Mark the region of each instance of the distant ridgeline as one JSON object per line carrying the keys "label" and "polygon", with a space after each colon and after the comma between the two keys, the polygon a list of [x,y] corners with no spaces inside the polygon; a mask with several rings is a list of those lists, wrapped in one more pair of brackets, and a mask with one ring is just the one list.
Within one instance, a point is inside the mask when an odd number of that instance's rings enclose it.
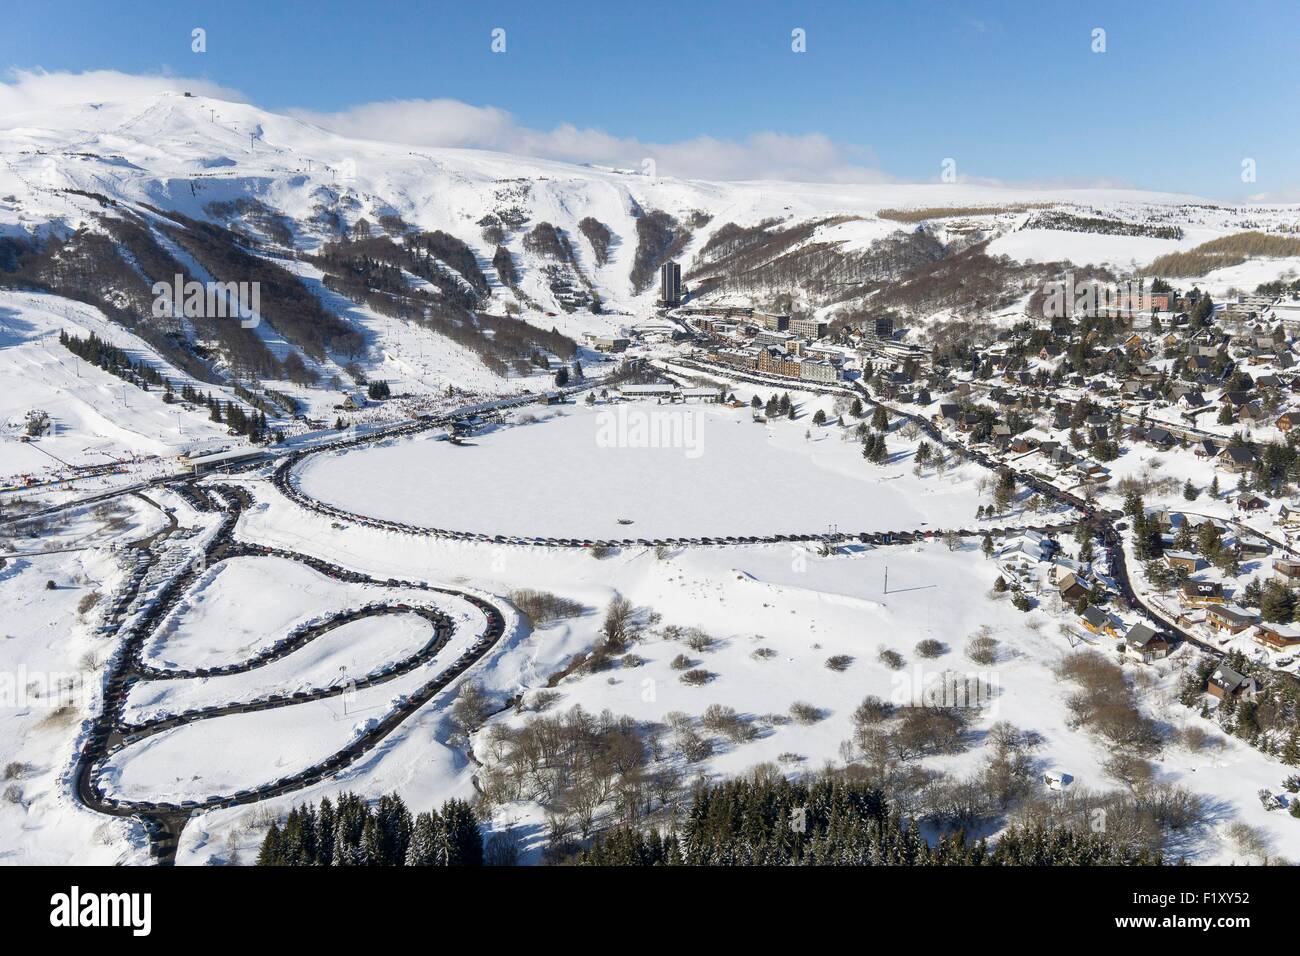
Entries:
{"label": "distant ridgeline", "polygon": [[991,865],[1018,866],[1162,865],[1162,856],[1144,848],[1123,845],[1100,834],[1063,828],[1011,827],[991,845],[986,841],[968,842],[961,832],[941,838],[932,848],[919,834],[914,821],[906,821],[881,790],[863,784],[823,780],[808,785],[780,778],[764,781],[743,779],[697,789],[679,831],[663,836],[653,829],[620,827],[606,833],[578,858],[582,864],[635,866],[658,865],[860,865],[907,866]]}

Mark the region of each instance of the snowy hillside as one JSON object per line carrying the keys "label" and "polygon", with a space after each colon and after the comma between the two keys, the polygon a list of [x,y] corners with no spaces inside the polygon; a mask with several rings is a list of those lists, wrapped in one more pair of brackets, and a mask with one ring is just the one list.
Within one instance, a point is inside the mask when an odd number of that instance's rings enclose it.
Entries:
{"label": "snowy hillside", "polygon": [[[538,224],[551,223],[570,241],[576,282],[592,286],[608,309],[636,314],[653,306],[653,289],[633,282],[639,247],[638,220],[658,210],[675,222],[673,255],[688,264],[724,226],[793,225],[837,219],[835,226],[818,228],[806,241],[858,252],[890,234],[929,222],[944,241],[992,238],[992,252],[1019,258],[1064,258],[1126,267],[1228,232],[1296,222],[1297,207],[1228,208],[1210,206],[1190,196],[1103,189],[1022,190],[962,184],[850,185],[686,181],[474,150],[417,148],[348,139],[312,125],[243,104],[166,92],[140,101],[99,103],[4,117],[0,137],[0,234],[16,235],[91,226],[108,201],[137,209],[147,204],[200,220],[222,220],[212,206],[254,199],[285,221],[291,245],[299,251],[316,251],[342,224],[400,222],[413,229],[443,231],[467,244],[492,282],[490,309],[502,309],[508,301],[549,312],[564,311],[543,270],[557,264],[524,240]],[[1022,232],[1030,218],[1047,208],[1138,224],[1168,219],[1176,206],[1178,220],[1198,222],[1179,239],[1110,235],[1059,228]],[[499,282],[490,266],[499,243],[514,257],[521,277],[514,292]],[[590,216],[612,235],[606,260],[578,224]],[[930,209],[934,218],[894,215]]]}

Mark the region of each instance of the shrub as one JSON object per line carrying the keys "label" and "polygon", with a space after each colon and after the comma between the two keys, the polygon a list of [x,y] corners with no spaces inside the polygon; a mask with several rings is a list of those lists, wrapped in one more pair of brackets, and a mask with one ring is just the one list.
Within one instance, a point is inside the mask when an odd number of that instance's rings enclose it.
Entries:
{"label": "shrub", "polygon": [[819,722],[826,716],[824,710],[805,702],[795,702],[789,708],[791,717],[800,724],[806,726]]}
{"label": "shrub", "polygon": [[686,633],[685,643],[693,650],[700,652],[710,650],[714,643],[714,639],[704,631],[698,628],[692,628]]}
{"label": "shrub", "polygon": [[969,659],[978,664],[987,666],[996,663],[998,656],[999,641],[987,634],[980,634],[970,639],[966,646],[966,653]]}
{"label": "shrub", "polygon": [[933,639],[926,639],[919,642],[915,648],[917,654],[921,657],[927,659],[931,659],[936,658],[947,652],[948,648],[945,644],[940,641]]}
{"label": "shrub", "polygon": [[517,589],[509,592],[507,596],[535,625],[579,615],[585,611],[585,607],[579,603],[548,592],[530,589]]}
{"label": "shrub", "polygon": [[889,719],[893,716],[895,709],[894,705],[874,695],[868,695],[852,714],[852,720],[855,725],[861,727],[876,724]]}
{"label": "shrub", "polygon": [[825,666],[835,672],[842,672],[848,669],[854,661],[854,657],[847,655],[835,655],[825,660]]}
{"label": "shrub", "polygon": [[675,747],[685,760],[692,763],[707,759],[713,753],[713,744],[709,739],[704,737],[692,728],[688,726],[682,726],[677,731],[675,741]]}
{"label": "shrub", "polygon": [[738,743],[754,739],[757,732],[748,721],[743,718],[731,707],[719,704],[711,704],[703,713],[701,721],[706,728],[714,732],[722,734],[733,742]]}
{"label": "shrub", "polygon": [[675,670],[683,671],[689,668],[691,664],[691,659],[684,654],[679,654],[670,662],[670,666]]}
{"label": "shrub", "polygon": [[83,617],[91,611],[101,599],[103,595],[98,591],[91,591],[84,595],[77,604],[77,613]]}
{"label": "shrub", "polygon": [[704,669],[696,669],[688,670],[681,674],[680,679],[683,683],[692,686],[699,686],[707,683],[712,680],[714,675],[710,672]]}
{"label": "shrub", "polygon": [[881,663],[892,670],[899,670],[904,666],[905,660],[901,654],[891,649],[885,648],[879,652],[878,658]]}
{"label": "shrub", "polygon": [[969,716],[966,711],[955,708],[923,707],[909,706],[900,709],[901,722],[890,736],[890,742],[897,755],[904,759],[911,757],[942,753],[947,754],[960,752],[964,747],[964,736]]}

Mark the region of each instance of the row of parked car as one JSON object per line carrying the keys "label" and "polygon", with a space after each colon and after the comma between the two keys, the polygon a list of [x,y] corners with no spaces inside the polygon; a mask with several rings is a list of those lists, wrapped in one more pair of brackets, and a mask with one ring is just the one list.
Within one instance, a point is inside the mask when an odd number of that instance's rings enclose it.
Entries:
{"label": "row of parked car", "polygon": [[[337,688],[279,694],[243,705],[214,705],[133,726],[121,724],[122,709],[132,682],[148,670],[137,660],[144,639],[180,599],[200,566],[193,565],[168,583],[159,597],[136,622],[127,640],[123,660],[131,666],[119,666],[106,685],[104,710],[91,732],[82,754],[87,787],[99,808],[111,811],[153,814],[182,813],[248,803],[319,782],[374,745],[418,707],[471,666],[504,632],[504,617],[494,604],[475,595],[393,578],[383,582],[389,586],[428,590],[461,597],[481,610],[487,622],[485,633],[436,677],[411,694],[394,698],[395,709],[382,722],[370,728],[353,744],[312,767],[230,795],[210,795],[204,799],[177,802],[157,801],[130,801],[108,796],[103,788],[109,772],[103,761],[109,754],[148,735],[196,720],[231,712],[272,708],[340,692]],[[266,546],[237,543],[232,540],[233,527],[240,511],[252,501],[244,489],[224,487],[223,503],[230,511],[204,552],[208,562],[244,554],[273,555],[304,562],[325,575],[347,581],[378,584],[374,579],[313,557]],[[428,659],[445,645],[452,631],[451,621],[439,610],[402,603],[373,602],[312,626],[318,633],[370,614],[410,612],[420,613],[435,624],[435,636],[412,661],[390,663],[355,684],[359,687],[380,683]],[[282,656],[293,642],[301,643],[306,639],[302,632],[280,640],[263,655]],[[226,673],[259,665],[248,662],[204,670],[206,674]],[[106,746],[115,727],[122,736],[110,752]]]}

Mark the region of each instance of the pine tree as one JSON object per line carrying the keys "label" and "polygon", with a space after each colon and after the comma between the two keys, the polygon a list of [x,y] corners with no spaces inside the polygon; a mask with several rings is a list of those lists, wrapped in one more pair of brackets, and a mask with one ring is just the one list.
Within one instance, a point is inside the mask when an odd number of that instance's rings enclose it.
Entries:
{"label": "pine tree", "polygon": [[415,818],[405,858],[405,866],[432,866],[437,862],[438,849],[441,839],[441,822],[435,811],[419,813]]}
{"label": "pine tree", "polygon": [[[1293,727],[1283,747],[1280,757],[1281,761],[1290,766],[1300,766],[1300,727]],[[1292,800],[1292,807],[1300,805],[1300,801]]]}
{"label": "pine tree", "polygon": [[442,822],[438,855],[443,866],[481,866],[483,862],[483,842],[480,827],[469,804],[463,800],[452,799],[443,804],[440,814]]}

